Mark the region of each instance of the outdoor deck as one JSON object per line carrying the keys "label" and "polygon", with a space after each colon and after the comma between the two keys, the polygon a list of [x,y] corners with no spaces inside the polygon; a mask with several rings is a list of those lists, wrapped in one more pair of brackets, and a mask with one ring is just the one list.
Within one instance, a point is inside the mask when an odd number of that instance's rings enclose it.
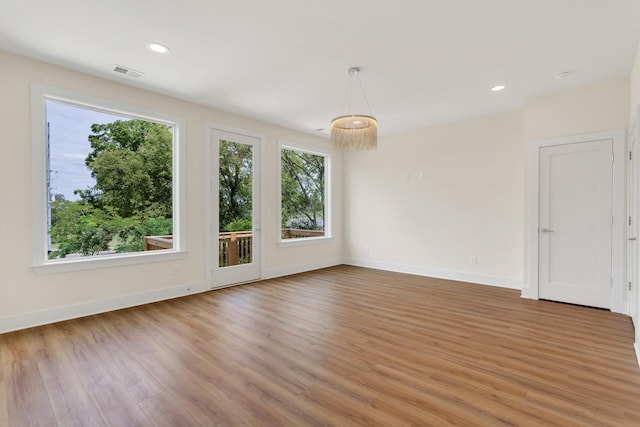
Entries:
{"label": "outdoor deck", "polygon": [[[221,267],[244,264],[252,262],[253,231],[238,231],[236,232],[223,232],[219,233],[218,245],[219,263]],[[173,243],[172,234],[162,236],[148,236],[144,238],[144,251],[173,249]],[[293,239],[323,236],[325,231],[292,229],[282,229],[282,239]]]}

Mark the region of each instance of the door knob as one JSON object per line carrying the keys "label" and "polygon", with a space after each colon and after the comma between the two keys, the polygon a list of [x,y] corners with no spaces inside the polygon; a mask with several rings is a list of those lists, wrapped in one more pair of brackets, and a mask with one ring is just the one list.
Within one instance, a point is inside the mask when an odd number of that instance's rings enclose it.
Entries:
{"label": "door knob", "polygon": [[636,237],[629,237],[628,240],[631,241],[636,241]]}
{"label": "door knob", "polygon": [[539,230],[541,231],[539,232],[546,233],[552,233],[555,231],[550,229],[544,228],[543,228]]}

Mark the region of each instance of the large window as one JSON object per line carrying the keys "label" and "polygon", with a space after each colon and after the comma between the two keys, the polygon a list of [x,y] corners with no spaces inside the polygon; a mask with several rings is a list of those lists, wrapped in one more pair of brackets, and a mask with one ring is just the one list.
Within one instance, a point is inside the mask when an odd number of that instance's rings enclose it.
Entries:
{"label": "large window", "polygon": [[281,241],[291,241],[295,239],[315,239],[329,237],[328,179],[329,165],[328,155],[306,151],[281,145],[280,155],[281,175]]}
{"label": "large window", "polygon": [[134,109],[116,109],[94,100],[90,104],[76,96],[60,96],[59,91],[43,89],[33,100],[35,110],[43,110],[43,115],[33,115],[43,130],[34,134],[34,167],[43,168],[35,178],[34,198],[43,199],[34,204],[43,208],[44,215],[34,215],[34,221],[43,222],[45,233],[35,245],[35,265],[42,265],[109,258],[114,259],[140,254],[175,252],[179,247],[178,238],[177,170],[178,123],[137,113]]}

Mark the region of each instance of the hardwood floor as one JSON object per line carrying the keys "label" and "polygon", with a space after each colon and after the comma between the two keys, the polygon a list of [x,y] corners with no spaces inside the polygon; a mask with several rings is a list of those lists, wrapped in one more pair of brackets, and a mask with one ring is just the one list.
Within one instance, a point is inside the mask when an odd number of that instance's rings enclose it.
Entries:
{"label": "hardwood floor", "polygon": [[640,426],[640,373],[633,349],[633,330],[630,318],[605,311],[550,302],[521,299],[517,291],[345,266],[341,266],[0,335],[0,426],[213,426],[236,425],[277,426],[333,425],[394,426]]}

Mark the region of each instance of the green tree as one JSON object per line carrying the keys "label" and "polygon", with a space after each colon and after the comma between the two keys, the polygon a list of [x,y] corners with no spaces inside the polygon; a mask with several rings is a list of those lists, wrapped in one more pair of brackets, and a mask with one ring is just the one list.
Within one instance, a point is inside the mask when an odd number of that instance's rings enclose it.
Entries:
{"label": "green tree", "polygon": [[117,232],[121,224],[121,219],[112,208],[98,209],[82,200],[73,202],[65,200],[56,200],[52,205],[51,215],[52,219],[51,239],[57,248],[49,253],[49,258],[64,258],[68,255],[78,253],[85,256],[98,254],[110,249],[110,244]]}
{"label": "green tree", "polygon": [[172,234],[173,201],[172,162],[172,146],[173,138],[170,126],[139,120],[119,120],[105,124],[93,124],[88,138],[92,149],[84,162],[97,182],[92,188],[74,191],[82,200],[74,202],[64,201],[54,202],[52,208],[52,223],[50,234],[55,249],[50,254],[50,258],[65,257],[72,253],[91,255],[110,250],[121,252],[143,251],[143,236]]}
{"label": "green tree", "polygon": [[115,247],[115,251],[120,253],[144,251],[144,236],[158,236],[171,235],[173,222],[171,218],[159,217],[131,217],[121,221],[121,227],[118,234],[119,240]]}
{"label": "green tree", "polygon": [[87,157],[85,162],[96,182],[93,188],[77,192],[82,199],[97,207],[112,206],[120,216],[127,218],[132,216],[151,217],[161,217],[172,218],[172,134],[168,126],[141,120],[129,120],[102,124],[95,124],[91,126],[92,134],[88,137],[93,150]]}
{"label": "green tree", "polygon": [[219,220],[220,230],[229,231],[239,231],[250,230],[252,226],[251,220],[252,216],[252,146],[245,144],[221,140],[219,150]]}
{"label": "green tree", "polygon": [[325,206],[325,160],[324,156],[287,149],[283,149],[281,153],[282,213],[281,222],[282,228],[293,228],[313,230],[324,230]]}

